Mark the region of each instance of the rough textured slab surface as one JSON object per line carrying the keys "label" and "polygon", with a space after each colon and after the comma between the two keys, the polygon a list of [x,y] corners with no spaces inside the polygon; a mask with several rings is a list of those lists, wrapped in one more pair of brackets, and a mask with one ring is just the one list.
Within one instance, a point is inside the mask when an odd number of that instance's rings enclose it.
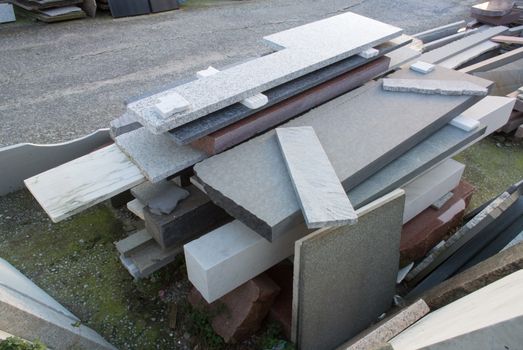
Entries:
{"label": "rough textured slab surface", "polygon": [[485,96],[488,92],[487,88],[467,81],[455,80],[432,80],[406,79],[384,78],[383,81],[383,89],[387,91],[402,92],[410,92],[424,94],[436,94],[456,96],[465,95],[470,95]]}
{"label": "rough textured slab surface", "polygon": [[384,57],[354,69],[335,78],[272,106],[193,142],[191,145],[206,152],[207,154],[212,155],[219,153],[271,128],[317,106],[343,94],[367,82],[373,78],[387,71],[390,60],[388,57]]}
{"label": "rough textured slab surface", "polygon": [[[167,131],[242,100],[336,62],[400,35],[401,29],[352,13],[349,12],[268,36],[264,39],[270,44],[282,50],[227,69],[218,73],[174,88],[127,105],[128,110],[136,115],[140,123],[156,134]],[[190,111],[177,113],[168,118],[164,118],[153,108],[157,100],[172,93],[176,93],[188,100]],[[345,37],[346,40],[339,41],[339,37]]]}
{"label": "rough textured slab surface", "polygon": [[509,28],[503,26],[499,26],[480,31],[466,37],[421,55],[420,60],[430,63],[436,64],[441,62],[450,57],[460,53],[478,44],[504,32]]}
{"label": "rough textured slab surface", "polygon": [[398,271],[399,247],[404,201],[404,191],[398,190],[371,204],[369,208],[363,208],[358,211],[359,220],[356,225],[325,229],[314,232],[295,243],[294,273],[293,320],[292,339],[300,349],[309,350],[333,349],[365,329],[384,312],[390,308],[395,291],[396,279]]}
{"label": "rough textured slab surface", "polygon": [[444,307],[429,314],[389,342],[396,350],[411,349],[482,349],[487,345],[502,344],[504,348],[517,349],[521,344],[521,330],[523,326],[523,303],[521,303],[521,291],[523,287],[523,271],[518,271],[470,294]]}
{"label": "rough textured slab surface", "polygon": [[82,211],[113,196],[141,183],[145,180],[137,167],[120,151],[116,145],[111,145],[27,179],[24,182],[35,198],[53,221],[58,222],[74,214]]}
{"label": "rough textured slab surface", "polygon": [[470,61],[478,57],[487,52],[492,51],[498,49],[500,45],[489,40],[481,43],[460,53],[449,58],[439,63],[440,66],[453,69],[457,68]]}
{"label": "rough textured slab surface", "polygon": [[0,168],[2,171],[0,186],[0,196],[23,188],[25,179],[82,156],[91,152],[111,142],[107,129],[100,129],[88,135],[69,141],[57,144],[36,144],[24,143],[0,148]]}
{"label": "rough textured slab surface", "polygon": [[171,181],[163,181],[156,184],[152,184],[148,182],[143,183],[130,190],[131,192],[139,201],[147,206],[151,212],[157,215],[170,214],[177,206],[180,201],[182,201],[189,196],[189,192],[185,189],[181,188]]}
{"label": "rough textured slab surface", "polygon": [[487,285],[516,271],[523,269],[523,244],[519,243],[501,252],[457,275],[433,288],[424,294],[423,298],[429,305],[433,309],[438,309]]}
{"label": "rough textured slab surface", "polygon": [[158,245],[154,239],[151,240],[141,245],[134,251],[127,256],[129,257],[120,256],[121,261],[133,277],[138,278],[145,278],[156,271],[170,263],[173,262],[177,255],[181,252],[181,248],[175,247],[170,249],[164,250]]}
{"label": "rough textured slab surface", "polygon": [[452,159],[448,159],[432,169],[418,177],[403,187],[406,194],[406,204],[403,218],[403,222],[406,223],[431,205],[434,201],[458,186],[465,167],[466,166]]}
{"label": "rough textured slab surface", "polygon": [[115,141],[118,146],[132,161],[141,171],[150,182],[156,183],[189,167],[207,157],[205,153],[190,146],[178,146],[168,135],[156,135],[152,134],[145,128],[140,128],[116,137]]}
{"label": "rough textured slab surface", "polygon": [[302,127],[277,128],[276,133],[279,145],[281,150],[306,223],[309,229],[330,226],[342,226],[348,224],[353,224],[357,222],[357,216],[322,146],[312,127]]}
{"label": "rough textured slab surface", "polygon": [[365,331],[359,334],[353,339],[339,347],[338,350],[363,350],[376,349],[387,342],[417,321],[431,311],[426,303],[425,300],[419,300],[381,321],[376,325]]}
{"label": "rough textured slab surface", "polygon": [[[373,82],[329,102],[285,124],[284,127],[307,126],[313,127],[345,189],[353,188],[393,160],[440,128],[475,102],[475,97],[459,96],[424,95],[383,91],[379,83]],[[280,152],[274,130],[195,165],[194,169],[212,200],[257,232],[269,239],[277,237],[303,221],[297,201]],[[462,79],[487,87],[490,82],[437,67],[429,76],[435,79]],[[428,77],[406,69],[393,74],[394,78],[424,79]],[[379,143],[371,142],[380,139]]]}

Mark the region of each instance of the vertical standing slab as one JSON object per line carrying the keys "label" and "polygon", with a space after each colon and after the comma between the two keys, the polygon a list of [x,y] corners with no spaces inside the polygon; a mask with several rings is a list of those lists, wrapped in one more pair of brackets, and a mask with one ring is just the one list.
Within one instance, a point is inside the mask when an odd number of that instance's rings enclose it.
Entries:
{"label": "vertical standing slab", "polygon": [[305,350],[332,349],[354,336],[367,327],[391,306],[395,290],[399,258],[399,248],[404,202],[404,191],[397,190],[358,210],[359,221],[356,225],[325,229],[314,232],[295,243],[293,313],[292,336],[298,348]]}
{"label": "vertical standing slab", "polygon": [[355,223],[357,219],[355,212],[321,144],[312,127],[303,126],[290,128],[277,128],[276,133],[279,144],[306,222],[308,228],[318,228],[328,226],[338,226]]}

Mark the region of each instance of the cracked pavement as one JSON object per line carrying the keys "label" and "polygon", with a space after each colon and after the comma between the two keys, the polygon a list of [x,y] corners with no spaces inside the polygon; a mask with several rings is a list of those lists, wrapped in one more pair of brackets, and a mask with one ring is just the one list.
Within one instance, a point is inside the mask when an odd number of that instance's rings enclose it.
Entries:
{"label": "cracked pavement", "polygon": [[114,19],[104,12],[96,18],[52,24],[37,23],[25,21],[0,25],[0,147],[22,142],[51,143],[69,140],[108,126],[111,120],[124,112],[124,100],[159,88],[176,79],[190,75],[210,65],[220,67],[270,52],[261,39],[265,35],[350,10],[404,28],[406,33],[413,33],[455,21],[468,18],[470,5],[476,1],[443,0],[437,1],[402,0],[301,0],[189,1],[181,10],[152,15]]}

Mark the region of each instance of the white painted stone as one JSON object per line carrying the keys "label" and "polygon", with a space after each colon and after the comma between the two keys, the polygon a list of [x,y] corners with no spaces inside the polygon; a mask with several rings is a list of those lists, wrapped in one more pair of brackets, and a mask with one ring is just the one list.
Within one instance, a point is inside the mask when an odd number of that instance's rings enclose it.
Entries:
{"label": "white painted stone", "polygon": [[436,94],[457,96],[462,95],[467,95],[484,96],[488,94],[488,89],[468,81],[460,80],[413,79],[383,78],[383,89],[387,91],[400,92],[407,92],[425,94]]}
{"label": "white painted stone", "polygon": [[458,186],[465,167],[466,166],[452,159],[448,159],[442,163],[423,174],[418,177],[404,187],[406,195],[404,215],[403,222],[406,223],[431,205],[435,201]]}
{"label": "white painted stone", "polygon": [[[210,76],[190,82],[128,104],[127,110],[136,115],[138,121],[153,133],[159,134],[218,110],[274,87],[354,55],[366,49],[385,42],[400,35],[402,29],[349,12],[339,15],[271,35],[264,38],[272,46],[282,50],[235,66]],[[158,98],[172,94],[173,92],[184,97],[192,108],[187,111],[178,113],[166,119],[153,108]]]}
{"label": "white painted stone", "polygon": [[460,115],[451,120],[449,124],[450,124],[461,129],[465,131],[471,131],[477,129],[480,125],[479,121],[476,120],[471,118],[465,117],[462,115]]}
{"label": "white painted stone", "polygon": [[348,197],[337,175],[312,127],[308,126],[298,127],[277,128],[276,133],[279,145],[284,159],[306,223],[309,229],[330,226],[340,226],[357,223],[357,217]]}
{"label": "white painted stone", "polygon": [[439,65],[447,68],[454,69],[476,58],[485,53],[499,48],[500,44],[488,40],[483,42],[455,55],[448,58],[438,64]]}
{"label": "white painted stone", "polygon": [[197,72],[196,74],[198,78],[204,78],[215,74],[219,72],[219,70],[211,66],[209,66],[206,70],[202,70]]}
{"label": "white painted stone", "polygon": [[176,113],[185,111],[189,109],[190,105],[188,101],[182,96],[176,93],[170,93],[170,94],[159,97],[158,101],[155,105],[156,110],[158,111],[163,118],[167,118],[171,116]]}
{"label": "white painted stone", "polygon": [[410,65],[410,69],[417,72],[424,74],[425,74],[429,73],[433,71],[435,67],[434,65],[426,62],[420,61],[418,61]]}
{"label": "white painted stone", "polygon": [[479,140],[489,135],[507,123],[515,103],[515,99],[506,97],[494,96],[487,96],[461,114],[462,117],[479,121],[483,125],[487,126],[487,130]]}
{"label": "white painted stone", "polygon": [[395,337],[389,342],[395,350],[433,349],[519,349],[523,343],[523,305],[521,301],[523,286],[523,270],[519,270],[443,307],[429,314]]}
{"label": "white painted stone", "polygon": [[[295,241],[301,238],[311,231],[302,226],[295,227],[280,238],[270,242],[237,220],[235,220],[185,245],[184,249],[188,278],[196,288],[209,303],[214,301],[293,254]],[[356,215],[363,215],[369,212],[374,208],[403,194],[404,190],[397,190],[359,209]]]}
{"label": "white painted stone", "polygon": [[145,181],[144,177],[136,166],[120,151],[116,145],[111,145],[27,179],[23,181],[53,222],[58,222],[74,214],[82,211],[111,197]]}
{"label": "white painted stone", "polygon": [[367,59],[370,58],[375,57],[379,54],[379,50],[378,50],[374,48],[369,48],[359,53],[358,55],[362,57]]}

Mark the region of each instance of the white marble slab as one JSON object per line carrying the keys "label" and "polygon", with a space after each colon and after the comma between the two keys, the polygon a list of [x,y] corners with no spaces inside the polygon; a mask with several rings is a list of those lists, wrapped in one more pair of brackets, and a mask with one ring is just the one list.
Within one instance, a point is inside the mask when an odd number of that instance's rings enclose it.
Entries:
{"label": "white marble slab", "polygon": [[348,197],[313,128],[309,126],[298,127],[276,128],[277,139],[306,223],[309,229],[330,226],[339,226],[357,223],[357,217]]}
{"label": "white marble slab", "polygon": [[144,177],[136,166],[120,151],[116,145],[111,145],[27,179],[23,181],[27,187],[49,216],[53,222],[58,222],[72,215],[88,208],[145,181]]}
{"label": "white marble slab", "polygon": [[[138,121],[152,132],[158,134],[162,133],[271,88],[346,58],[398,36],[402,33],[402,29],[350,12],[339,15],[271,35],[264,38],[272,46],[282,50],[235,66],[217,73],[173,88],[128,104],[128,111],[136,115]],[[165,119],[154,107],[159,99],[172,93],[178,94],[187,100],[191,107],[188,111],[177,113]]]}

